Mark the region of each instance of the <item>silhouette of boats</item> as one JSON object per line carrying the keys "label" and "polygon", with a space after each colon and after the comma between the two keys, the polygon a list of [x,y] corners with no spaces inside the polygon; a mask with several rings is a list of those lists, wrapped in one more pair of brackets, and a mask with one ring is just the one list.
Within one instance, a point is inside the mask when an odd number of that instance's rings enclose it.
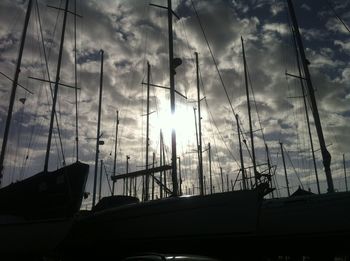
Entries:
{"label": "silhouette of boats", "polygon": [[[42,255],[54,249],[63,239],[67,234],[72,225],[74,215],[79,211],[83,197],[89,168],[87,164],[82,163],[77,160],[75,163],[65,166],[54,171],[48,171],[48,164],[53,124],[56,109],[57,91],[59,83],[60,69],[68,5],[68,1],[66,1],[65,13],[62,31],[60,50],[58,61],[58,65],[52,109],[48,143],[44,171],[36,174],[28,178],[8,185],[0,189],[0,251],[4,254],[18,255],[21,254],[38,254]],[[23,32],[21,37],[19,53],[13,82],[1,152],[0,162],[1,178],[4,168],[4,162],[7,142],[10,129],[11,120],[20,70],[23,50],[29,21],[33,3],[33,1],[29,0],[25,20]]]}
{"label": "silhouette of boats", "polygon": [[[291,0],[287,0],[293,24],[293,30],[296,36],[298,54],[303,64],[304,81],[309,85],[307,91],[311,98],[312,109],[324,163],[328,187],[328,194],[314,194],[299,190],[297,193],[285,198],[263,199],[263,196],[272,191],[267,186],[268,182],[262,182],[254,189],[188,197],[179,195],[176,172],[176,154],[172,156],[172,166],[163,166],[133,173],[128,173],[118,177],[112,177],[115,179],[149,175],[154,178],[153,173],[166,169],[171,169],[173,174],[173,184],[172,197],[158,200],[141,202],[130,196],[112,196],[95,206],[91,212],[85,212],[77,219],[69,236],[61,248],[64,253],[72,251],[80,252],[83,248],[94,248],[89,254],[121,256],[144,251],[155,252],[169,252],[199,254],[219,256],[227,258],[235,255],[252,256],[276,255],[279,251],[283,253],[303,255],[307,254],[319,256],[324,254],[332,257],[340,253],[349,253],[350,223],[350,192],[335,192],[330,171],[330,155],[326,148],[305,54]],[[169,23],[170,77],[174,76],[174,58],[172,57],[171,0],[168,0],[168,6],[163,8],[168,9]],[[170,90],[174,91],[174,81],[172,77]],[[117,253],[108,251],[117,246]],[[176,144],[173,138],[172,145]]]}

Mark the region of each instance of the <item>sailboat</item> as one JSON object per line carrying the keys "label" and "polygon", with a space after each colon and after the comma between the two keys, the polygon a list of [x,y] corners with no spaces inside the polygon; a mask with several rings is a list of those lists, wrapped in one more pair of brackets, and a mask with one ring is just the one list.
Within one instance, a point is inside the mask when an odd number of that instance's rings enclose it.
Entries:
{"label": "sailboat", "polygon": [[[293,26],[298,53],[300,56],[303,67],[304,77],[307,87],[307,91],[310,98],[312,111],[319,141],[327,180],[328,190],[327,194],[320,194],[306,193],[300,189],[289,197],[285,198],[265,200],[262,205],[259,232],[262,239],[263,237],[267,244],[273,244],[285,250],[298,244],[298,248],[291,251],[297,252],[326,253],[330,254],[343,253],[349,253],[350,225],[350,192],[335,192],[330,168],[331,156],[327,149],[323,135],[321,124],[307,61],[292,1],[287,0],[289,13]],[[313,241],[313,246],[307,243]]]}
{"label": "sailboat", "polygon": [[[105,198],[88,213],[84,212],[76,221],[69,235],[60,247],[63,255],[75,253],[80,258],[84,249],[93,249],[89,254],[90,258],[93,254],[97,257],[108,255],[115,258],[143,251],[152,252],[172,252],[176,251],[197,253],[202,254],[211,248],[203,249],[203,246],[212,245],[217,240],[221,241],[224,239],[238,242],[242,238],[248,238],[256,233],[258,222],[258,215],[264,191],[263,186],[250,190],[244,190],[218,193],[209,195],[181,196],[178,182],[176,148],[176,134],[173,128],[172,133],[172,164],[151,168],[143,170],[111,177],[115,181],[119,179],[146,176],[155,179],[154,173],[167,170],[172,170],[172,190],[166,188],[171,197],[148,201],[139,202],[135,197],[118,195]],[[169,49],[170,104],[172,113],[175,113],[175,68],[181,64],[181,59],[173,57],[172,2],[168,0],[168,6],[162,8],[167,9],[168,17]],[[113,248],[118,245],[117,252],[105,251]],[[149,64],[147,81],[149,86]]]}
{"label": "sailboat", "polygon": [[[99,206],[78,218],[69,236],[62,246],[62,250],[65,254],[75,251],[78,256],[85,248],[94,249],[87,254],[101,256],[107,255],[116,257],[143,251],[154,252],[172,252],[221,255],[227,258],[238,254],[242,256],[259,255],[274,255],[278,253],[299,254],[304,255],[310,253],[318,255],[325,253],[329,254],[348,253],[350,230],[350,194],[346,192],[334,192],[329,171],[330,158],[328,159],[323,137],[318,129],[320,142],[329,184],[329,190],[327,194],[315,195],[307,193],[284,198],[263,199],[265,192],[258,189],[236,191],[209,195],[187,196],[179,196],[179,189],[177,184],[176,161],[176,147],[172,147],[172,165],[121,175],[113,178],[118,179],[148,175],[152,176],[154,172],[172,169],[173,181],[172,197],[158,200],[141,202],[130,196],[115,196],[105,208]],[[168,9],[169,33],[169,55],[171,92],[171,106],[175,111],[174,98],[174,58],[172,54],[171,0],[168,0],[168,6],[163,8]],[[299,35],[299,52],[304,62],[305,78],[311,82],[307,68],[305,56]],[[176,145],[176,133],[172,132],[172,146]],[[293,14],[295,33],[300,34]],[[319,116],[316,116],[315,124],[320,126]],[[288,5],[292,11],[292,2],[288,0]],[[313,112],[317,114],[317,107],[313,107]],[[308,90],[311,97],[313,92]]]}
{"label": "sailboat", "polygon": [[[68,4],[68,0],[66,2],[65,11],[60,48],[51,115],[50,128],[45,163],[44,171],[25,179],[1,188],[0,193],[0,249],[2,253],[16,254],[35,253],[43,254],[55,248],[60,241],[66,236],[73,222],[73,217],[79,209],[82,201],[89,169],[88,165],[78,161],[70,165],[65,166],[54,171],[48,171],[48,164],[51,141],[53,122],[56,108],[57,92],[59,82],[61,61]],[[3,170],[6,148],[10,127],[11,119],[21,65],[22,55],[33,1],[29,0],[25,20],[23,32],[21,37],[20,48],[13,82],[2,147],[0,161],[1,175]]]}

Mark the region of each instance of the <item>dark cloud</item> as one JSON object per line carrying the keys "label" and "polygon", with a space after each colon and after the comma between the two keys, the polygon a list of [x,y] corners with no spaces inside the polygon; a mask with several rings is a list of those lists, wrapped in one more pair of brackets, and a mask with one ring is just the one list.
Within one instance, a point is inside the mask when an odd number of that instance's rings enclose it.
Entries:
{"label": "dark cloud", "polygon": [[[151,81],[155,84],[169,86],[168,43],[166,10],[150,7],[148,1],[100,1],[78,1],[77,12],[84,17],[78,19],[77,43],[79,98],[80,140],[81,160],[93,165],[94,157],[100,73],[100,49],[105,50],[102,127],[105,143],[101,148],[101,158],[105,160],[109,168],[112,163],[111,154],[113,150],[116,110],[120,112],[120,124],[118,158],[118,173],[125,172],[125,155],[132,155],[131,163],[133,170],[139,169],[144,163],[145,131],[145,118],[146,88],[140,84],[146,80],[146,60],[151,64]],[[259,119],[255,111],[255,104],[251,100],[258,163],[266,163],[265,142],[269,145],[273,163],[279,166],[277,173],[281,173],[278,141],[283,141],[303,180],[312,180],[307,153],[296,151],[309,150],[302,100],[288,97],[301,95],[299,81],[291,78],[286,79],[285,72],[297,74],[296,62],[284,3],[273,1],[210,0],[194,2],[235,112],[239,114],[246,141],[249,147],[247,105],[243,73],[243,65],[240,37],[244,38],[250,80],[253,87]],[[203,119],[203,138],[206,145],[210,141],[214,149],[215,179],[219,177],[219,164],[234,181],[238,172],[238,140],[235,122],[222,85],[190,1],[173,1],[174,8],[181,20],[174,19],[174,54],[183,60],[182,66],[177,68],[176,89],[188,97],[188,101],[177,96],[177,106],[185,108],[183,122],[189,130],[186,135],[179,133],[179,155],[182,155],[183,170],[187,173],[185,185],[189,187],[196,183],[197,167],[196,155],[189,152],[196,148],[192,106],[197,106],[189,101],[196,99],[196,77],[193,51],[199,52],[202,97],[206,96],[206,104],[202,101]],[[334,144],[330,147],[336,165],[350,143],[348,123],[350,115],[348,107],[350,94],[348,85],[350,74],[347,67],[349,56],[349,35],[327,7],[313,2],[294,1],[314,84],[326,140]],[[33,128],[38,137],[30,149],[31,156],[26,165],[30,174],[42,168],[51,98],[48,84],[28,80],[28,76],[47,77],[37,18],[38,14],[34,9],[32,16],[25,48],[20,83],[35,91],[32,97],[19,88],[17,97],[27,96],[25,120],[20,124],[21,105],[16,102],[11,143],[21,151],[17,156],[21,161],[26,154],[26,143],[17,144],[17,133],[20,128],[24,140],[28,140]],[[0,1],[0,71],[13,78],[19,40],[26,6],[25,1]],[[55,76],[58,48],[62,19],[55,9],[47,8],[45,4],[58,5],[57,1],[39,1],[39,7],[51,79]],[[59,119],[68,161],[74,159],[75,120],[74,91],[68,88],[60,88]],[[159,120],[162,110],[169,110],[169,93],[164,89],[151,88],[151,106],[153,113],[151,119],[151,148],[159,155]],[[61,82],[74,85],[74,64],[73,19],[69,16],[62,65]],[[2,133],[8,102],[10,82],[0,75],[0,120]],[[350,15],[345,2],[335,0],[334,8],[348,22]],[[52,151],[51,168],[55,168],[60,164],[55,147]],[[244,144],[246,166],[251,166],[249,154]],[[16,152],[12,150],[6,158],[13,164]],[[164,134],[169,152],[170,138],[168,134]],[[297,184],[297,177],[291,177],[292,183]],[[164,5],[165,1],[158,0],[155,4]],[[264,141],[260,128],[264,131]],[[72,0],[70,11],[74,8]],[[313,129],[315,143],[317,138]],[[289,163],[289,172],[293,169]],[[87,187],[91,188],[91,179]]]}

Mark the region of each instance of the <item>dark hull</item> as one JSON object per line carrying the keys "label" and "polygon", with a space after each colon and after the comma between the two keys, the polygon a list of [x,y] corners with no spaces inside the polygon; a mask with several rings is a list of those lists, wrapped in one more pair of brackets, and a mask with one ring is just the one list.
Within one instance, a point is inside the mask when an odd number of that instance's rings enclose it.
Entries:
{"label": "dark hull", "polygon": [[105,257],[113,257],[120,261],[123,257],[145,252],[204,255],[225,260],[238,260],[242,258],[254,260],[266,260],[280,256],[295,256],[302,260],[302,256],[308,256],[315,260],[332,260],[336,256],[350,256],[350,193],[338,193],[319,195],[311,195],[259,201],[257,196],[243,191],[239,191],[231,193],[214,195],[206,197],[180,198],[169,199],[147,203],[133,204],[103,211],[80,218],[73,228],[67,239],[61,247],[62,253],[71,255],[75,250],[78,257],[84,248],[93,246],[95,251],[89,251],[89,256]]}
{"label": "dark hull", "polygon": [[300,253],[323,254],[343,254],[350,255],[350,193],[346,192],[333,193],[317,195],[308,195],[277,199],[265,200],[262,205],[259,227],[257,238],[260,239],[264,246],[272,245],[281,251],[302,254]]}
{"label": "dark hull", "polygon": [[33,220],[53,218],[62,218],[71,217],[80,209],[88,173],[89,166],[79,162],[64,167],[55,171],[46,173],[42,172],[24,180],[0,189],[0,216],[15,216],[23,218],[27,220]]}
{"label": "dark hull", "polygon": [[258,222],[257,218],[261,203],[257,192],[253,191],[234,191],[236,192],[221,193],[205,196],[200,196],[172,198],[148,202],[131,204],[90,214],[79,219],[73,228],[69,236],[61,248],[64,253],[70,253],[75,252],[79,256],[85,248],[94,248],[93,254],[101,255],[108,254],[105,249],[116,249],[109,253],[114,258],[141,252],[185,252],[189,247],[192,253],[198,245],[202,254],[211,248],[204,249],[203,245],[199,246],[199,242],[210,242],[213,248],[217,239],[233,240],[250,237],[256,234]]}
{"label": "dark hull", "polygon": [[73,224],[73,218],[65,218],[61,219],[52,219],[29,221],[14,219],[10,222],[0,222],[0,249],[3,257],[6,256],[10,257],[14,260],[22,256],[28,257],[28,255],[40,256],[49,255],[53,253],[58,245],[60,244],[67,235]]}

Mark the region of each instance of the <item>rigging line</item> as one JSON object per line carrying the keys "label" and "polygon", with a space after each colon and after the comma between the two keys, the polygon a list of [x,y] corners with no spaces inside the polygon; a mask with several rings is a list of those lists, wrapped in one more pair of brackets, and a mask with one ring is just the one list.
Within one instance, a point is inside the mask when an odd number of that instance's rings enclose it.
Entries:
{"label": "rigging line", "polygon": [[[27,101],[24,101],[24,102],[21,107],[23,107],[20,110],[20,116],[18,132],[17,141],[16,151],[15,158],[15,162],[17,162],[18,154],[18,148],[19,148],[21,144],[20,139],[22,131],[23,126],[22,125],[25,112],[25,102]],[[25,96],[28,96],[26,94],[25,94]],[[19,171],[18,174],[19,175],[20,175]],[[25,97],[26,100],[27,97],[26,97]]]}
{"label": "rigging line", "polygon": [[[52,34],[52,38],[50,39],[51,41],[49,49],[48,47],[48,52],[47,59],[50,60],[51,52],[53,48],[52,48],[54,44],[54,39],[56,32],[57,27],[58,25],[58,21],[60,13],[60,12],[58,9],[57,14],[54,27]],[[60,2],[59,9],[63,8],[62,7],[62,2],[64,1],[60,0]]]}
{"label": "rigging line", "polygon": [[[211,112],[209,105],[207,101],[207,99],[204,99],[206,106],[213,123],[216,128],[219,135],[227,150],[238,166],[239,166],[239,164],[237,160],[230,149],[225,141],[225,140],[220,132],[218,127]],[[199,72],[200,80],[203,92],[204,96],[206,92],[205,91],[204,85],[200,68],[199,67]]]}
{"label": "rigging line", "polygon": [[[182,35],[178,38],[182,40],[180,37],[184,38],[186,42],[185,47],[185,48],[181,48],[181,53],[183,54],[183,58],[184,56],[186,62],[189,61],[190,65],[192,62],[193,68],[195,65],[193,53],[190,48],[188,40],[187,35],[184,24],[184,19],[180,19],[180,24],[179,29],[176,29],[182,33]],[[190,87],[190,84],[187,84],[185,85],[184,86],[186,98],[188,96],[188,92]],[[192,81],[196,78],[195,77],[191,77]],[[186,55],[186,50],[187,48],[187,58]],[[180,45],[181,47],[183,46],[181,45]],[[185,63],[184,64],[185,66]]]}
{"label": "rigging line", "polygon": [[[29,142],[28,144],[26,158],[22,170],[22,175],[20,176],[23,176],[24,168],[28,158],[29,158],[29,150],[31,149],[32,145],[32,144],[37,145],[38,135],[33,139],[34,134],[36,125],[34,123],[31,129]],[[39,106],[40,108],[39,104],[41,95],[43,88],[40,88],[40,90],[37,99],[37,105],[36,110],[34,114],[34,116],[35,122],[38,117]],[[44,133],[42,132],[44,125],[42,125],[44,119],[42,117],[39,127],[40,125],[39,133]],[[47,92],[47,89],[45,88],[47,102],[49,100]],[[41,63],[43,63],[42,59],[42,55],[40,55],[41,59]],[[39,47],[39,51],[41,54],[41,50]],[[40,41],[38,38],[38,42]],[[42,84],[41,86],[43,86]],[[39,39],[39,36],[38,37]]]}
{"label": "rigging line", "polygon": [[107,181],[108,186],[110,191],[110,194],[112,194],[112,190],[108,176],[106,166],[107,165],[103,164],[105,174]]}
{"label": "rigging line", "polygon": [[[287,21],[289,27],[290,35],[290,42],[294,42],[295,40],[293,36],[294,35],[294,31],[292,26],[291,23],[290,18],[287,11],[286,13]],[[295,127],[297,132],[297,149],[300,154],[300,139],[299,135],[297,122],[296,117],[296,113],[293,109]],[[307,101],[310,106],[309,106],[312,110],[312,106],[310,104],[310,98],[308,94]],[[303,157],[301,163],[301,164],[306,165],[305,159]],[[297,56],[299,55],[297,47],[296,50],[293,51],[296,52],[296,56]],[[288,86],[288,89],[290,89],[289,86],[289,82],[287,76],[286,78]],[[305,149],[305,139],[303,139],[303,146]],[[288,10],[286,2],[285,3],[285,9]],[[294,62],[294,67],[298,67],[297,66]],[[295,91],[296,89],[296,85],[294,85]],[[303,70],[300,72],[303,73]],[[298,59],[298,57],[295,58]],[[303,75],[300,76],[303,77]],[[300,105],[299,107],[301,108]],[[295,96],[297,96],[296,94]],[[293,107],[295,107],[294,105]]]}
{"label": "rigging line", "polygon": [[332,11],[336,17],[342,24],[349,33],[350,33],[350,29],[349,28],[345,22],[343,20],[337,13],[334,8],[328,0],[324,0]]}
{"label": "rigging line", "polygon": [[[34,124],[32,124],[30,133],[29,140],[27,148],[27,152],[26,152],[24,161],[22,165],[22,172],[20,176],[22,179],[23,175],[24,169],[28,160],[29,156],[29,152],[32,146],[32,144],[35,144],[35,137],[33,142],[33,140],[35,129],[38,124],[40,128],[39,133],[40,133],[43,127],[43,124],[44,118],[41,118],[41,121],[37,124],[35,123],[37,123],[39,108],[39,97],[41,97],[43,91],[42,84],[41,85],[40,84],[41,88],[40,87],[39,92],[37,98],[37,104],[35,112],[33,115],[31,115],[34,120]],[[47,96],[47,91],[45,88],[46,94]]]}
{"label": "rigging line", "polygon": [[[149,35],[148,34],[148,30],[144,30],[146,31],[145,36],[143,40],[144,40],[144,46],[143,50],[144,50],[143,54],[142,71],[142,76],[143,74],[145,78],[146,73],[146,69],[145,71],[146,66],[145,66],[147,59],[146,59],[148,47],[148,40]],[[149,18],[150,12],[149,13],[150,7],[150,1],[146,1],[143,3],[145,3],[143,11],[143,13],[142,17],[146,17],[146,11],[147,13],[148,18]],[[143,80],[142,81],[143,83]]]}
{"label": "rigging line", "polygon": [[[42,29],[42,25],[41,21],[39,8],[38,1],[36,0],[36,3],[37,19],[38,17],[37,21],[39,28],[41,39],[42,46],[45,62],[46,69],[47,73],[47,77],[48,77],[51,96],[51,99],[53,99],[53,95],[51,83],[50,73],[48,65],[48,61],[45,48],[44,39]],[[65,158],[62,141],[60,128],[59,125],[57,114],[56,110],[55,113],[55,119],[57,127],[58,136],[60,145],[61,153],[62,153],[63,165],[65,165]]]}
{"label": "rigging line", "polygon": [[221,84],[224,89],[225,94],[228,101],[233,114],[234,115],[236,114],[233,107],[230,97],[229,97],[227,89],[224,83],[223,79],[219,70],[218,67],[217,63],[214,56],[208,40],[206,35],[201,21],[198,13],[195,7],[193,0],[191,0],[192,6],[196,15],[197,19],[204,37],[209,50],[214,64],[217,72],[219,76]]}
{"label": "rigging line", "polygon": [[[300,137],[298,129],[298,123],[296,115],[297,114],[296,111],[298,106],[294,103],[297,101],[293,101],[293,111],[292,109],[293,117],[293,125],[295,129],[296,140],[296,144],[298,153],[298,157],[300,154]],[[290,84],[287,78],[287,82],[288,92],[291,93],[291,96],[296,96],[296,94],[291,92],[294,90],[295,92],[295,88],[291,88]],[[298,158],[298,163],[300,163],[299,159]]]}
{"label": "rigging line", "polygon": [[[295,70],[299,71],[300,75],[303,71],[298,67],[299,65],[299,58],[298,49],[296,45],[295,47],[295,41],[294,31],[290,23],[289,22],[290,34],[290,41],[293,42],[295,55],[296,60],[294,63]],[[302,104],[301,99],[299,105],[300,110],[299,115],[300,113],[303,115],[303,119],[300,123],[301,128],[303,132],[308,128],[306,124],[302,127],[301,123],[307,123],[307,121],[305,113],[302,108],[304,108],[304,110],[307,110],[307,105]],[[301,139],[303,150],[306,150],[306,143],[305,136],[302,136]],[[303,165],[303,169],[307,169],[306,168],[307,163],[305,157],[301,157],[301,164]],[[294,82],[294,88],[299,90],[301,89],[297,87],[296,81],[292,81]],[[301,88],[304,88],[302,80],[301,81]],[[298,150],[300,154],[300,152],[299,143],[298,144]],[[311,152],[309,149],[309,154],[311,154]],[[311,176],[309,170],[309,177]],[[296,92],[295,91],[295,96],[297,96]],[[303,77],[303,74],[299,76]],[[308,100],[309,102],[310,104],[310,100]],[[309,165],[308,168],[310,170]],[[299,139],[298,137],[298,143]]]}
{"label": "rigging line", "polygon": [[[78,111],[78,89],[77,66],[77,17],[77,0],[74,0],[74,72],[75,92],[75,130],[76,138],[75,136],[76,156],[76,161],[80,160],[79,159],[79,130]],[[74,154],[75,153],[71,154],[74,155]]]}
{"label": "rigging line", "polygon": [[210,112],[209,106],[206,100],[205,99],[206,106],[208,109],[209,114],[211,119],[214,124],[214,125],[216,128],[219,135],[225,146],[227,150],[238,166],[239,166],[239,164],[237,160],[230,149],[229,148],[222,135],[220,132],[218,127],[215,121],[211,111]]}
{"label": "rigging line", "polygon": [[[285,151],[290,162],[297,178],[300,184],[302,189],[304,189],[303,185],[300,179],[299,175],[296,170],[290,156],[288,151],[285,149],[283,150]],[[282,146],[284,147],[284,143]]]}
{"label": "rigging line", "polygon": [[[155,104],[157,117],[159,117],[158,110],[158,100],[156,95],[156,91],[155,88],[152,88],[151,91],[153,95],[154,99],[153,99]],[[159,147],[160,139],[157,139],[155,147],[156,148],[158,148]],[[153,80],[152,75],[152,70],[150,70],[150,81],[152,84]],[[157,149],[155,150],[156,156],[158,152],[158,150]]]}
{"label": "rigging line", "polygon": [[249,72],[248,65],[246,65],[247,71],[250,87],[252,93],[254,104],[256,111],[257,116],[260,129],[264,143],[265,145],[266,143],[266,141],[263,129],[261,122],[261,120],[258,110],[254,91],[253,86]]}
{"label": "rigging line", "polygon": [[[208,40],[203,27],[198,13],[195,7],[193,0],[191,0],[192,5],[199,23],[200,27],[204,37],[209,50],[213,61],[217,72],[219,76],[222,87],[223,86],[227,100],[228,100],[231,110],[234,116],[236,114],[234,109],[230,98],[228,94],[227,89],[225,85],[217,64]],[[243,138],[244,136],[245,138],[243,125],[241,125],[241,132]],[[245,143],[247,150],[249,151],[248,145]],[[250,155],[251,155],[250,151],[249,154]],[[231,155],[233,155],[232,152]],[[238,165],[237,161],[236,162]]]}

